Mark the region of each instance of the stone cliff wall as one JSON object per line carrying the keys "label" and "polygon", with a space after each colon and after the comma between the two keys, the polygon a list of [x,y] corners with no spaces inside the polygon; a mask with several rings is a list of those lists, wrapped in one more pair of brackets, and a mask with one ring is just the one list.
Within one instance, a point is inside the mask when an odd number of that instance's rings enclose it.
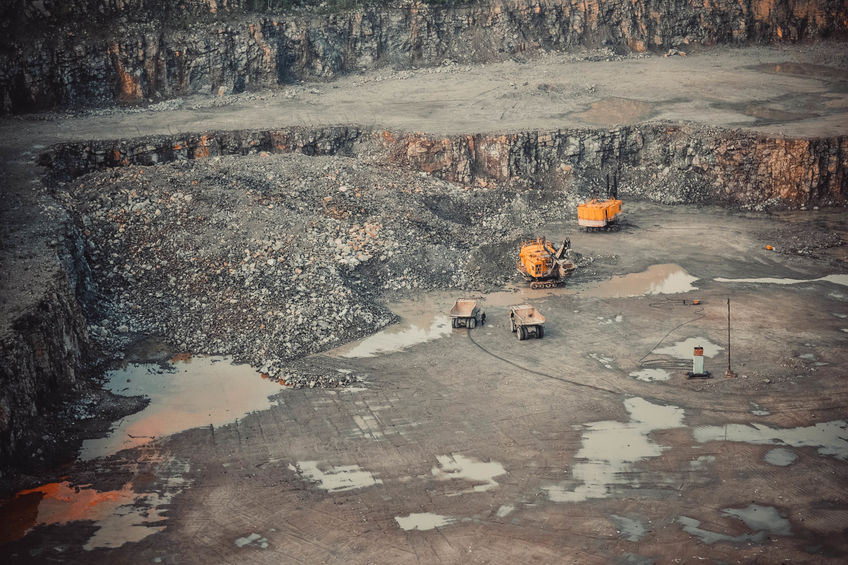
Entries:
{"label": "stone cliff wall", "polygon": [[685,203],[698,202],[747,207],[763,206],[845,205],[848,192],[848,138],[787,139],[702,127],[652,123],[606,130],[582,129],[536,132],[439,137],[425,134],[367,130],[355,127],[293,128],[264,131],[231,131],[69,144],[52,147],[40,157],[60,177],[70,178],[98,168],[131,165],[144,165],[230,154],[247,154],[261,151],[356,155],[361,150],[386,162],[418,170],[461,184],[489,186],[516,184],[548,190],[587,190],[587,181],[599,181],[601,174],[615,172],[620,178],[622,195],[664,203]]}
{"label": "stone cliff wall", "polygon": [[348,72],[388,65],[399,67],[437,65],[444,61],[483,62],[539,51],[606,46],[621,50],[665,49],[683,44],[792,41],[848,35],[848,5],[842,0],[510,0],[441,6],[405,1],[360,7],[349,11],[275,10],[256,11],[257,6],[279,6],[283,1],[257,2],[250,0],[187,0],[175,3],[158,0],[14,0],[0,12],[4,37],[0,55],[0,112],[11,113],[58,107],[142,102],[192,93],[216,93],[222,88],[233,91],[270,86],[300,79],[328,78]]}
{"label": "stone cliff wall", "polygon": [[0,479],[4,478],[5,473],[16,467],[16,461],[35,458],[35,454],[24,452],[23,447],[39,441],[33,434],[42,434],[44,422],[40,421],[44,415],[60,406],[63,399],[86,378],[86,371],[93,361],[93,352],[81,303],[92,295],[93,291],[88,267],[84,255],[82,237],[68,224],[65,228],[70,230],[57,248],[57,256],[52,268],[45,266],[46,290],[18,316],[0,338],[0,356],[3,360],[0,370],[0,463]]}

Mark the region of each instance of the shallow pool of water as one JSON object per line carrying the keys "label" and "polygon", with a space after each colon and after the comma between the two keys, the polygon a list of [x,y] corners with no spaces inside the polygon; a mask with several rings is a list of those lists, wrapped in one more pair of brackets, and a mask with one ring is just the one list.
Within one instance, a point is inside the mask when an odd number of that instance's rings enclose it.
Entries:
{"label": "shallow pool of water", "polygon": [[805,427],[789,428],[772,428],[768,426],[754,423],[749,425],[741,424],[729,424],[722,426],[702,426],[694,428],[693,433],[696,440],[701,443],[713,441],[731,441],[755,444],[778,445],[797,447],[816,447],[819,454],[831,456],[843,460],[848,460],[848,423],[843,420],[838,420]]}
{"label": "shallow pool of water", "polygon": [[692,359],[695,346],[703,347],[703,352],[705,357],[713,357],[723,350],[721,346],[714,344],[705,338],[701,337],[692,337],[668,346],[656,348],[653,353],[671,356],[682,359]]}
{"label": "shallow pool of water", "polygon": [[451,454],[453,455],[437,456],[439,464],[431,469],[431,474],[438,480],[462,480],[477,483],[474,487],[454,494],[461,494],[471,492],[484,492],[499,486],[494,479],[507,473],[503,465],[494,461],[484,462],[471,457],[466,457],[460,454]]}
{"label": "shallow pool of water", "polygon": [[682,516],[678,518],[678,522],[683,525],[684,531],[700,539],[703,543],[710,544],[719,542],[740,543],[761,543],[765,541],[768,535],[783,536],[791,536],[791,528],[788,520],[780,515],[778,511],[772,507],[752,504],[747,507],[738,509],[728,508],[722,510],[723,515],[733,517],[742,521],[753,532],[736,536],[732,536],[719,532],[707,530],[700,527],[700,521],[690,517]]}
{"label": "shallow pool of water", "polygon": [[122,419],[106,437],[84,441],[78,459],[88,460],[113,454],[121,450],[139,446],[158,438],[196,427],[213,425],[218,426],[232,422],[250,412],[268,408],[271,404],[269,397],[281,391],[280,383],[261,378],[259,373],[247,365],[235,365],[227,357],[199,357],[179,356],[166,368],[156,364],[129,364],[124,368],[108,372],[104,388],[117,394],[129,396],[143,395],[150,398],[150,404],[145,409]]}
{"label": "shallow pool of water", "polygon": [[725,283],[739,283],[762,284],[792,285],[805,283],[826,282],[844,286],[848,286],[848,274],[834,274],[814,279],[771,278],[741,278],[737,279],[721,278],[715,278],[714,281]]}
{"label": "shallow pool of water", "polygon": [[631,297],[649,295],[686,293],[698,289],[691,284],[699,279],[690,275],[681,267],[675,264],[659,264],[650,266],[646,271],[614,277],[602,283],[596,287],[580,291],[581,296],[609,298]]}
{"label": "shallow pool of water", "polygon": [[628,541],[635,542],[639,541],[647,534],[647,529],[644,523],[639,520],[613,514],[609,516],[615,522],[620,537]]}
{"label": "shallow pool of water", "polygon": [[663,381],[668,381],[671,376],[669,372],[660,368],[645,368],[630,373],[629,375],[637,380],[648,382]]}
{"label": "shallow pool of water", "polygon": [[352,358],[365,358],[400,351],[417,344],[438,339],[451,333],[451,327],[450,318],[446,315],[435,315],[428,321],[421,318],[404,318],[397,324],[391,326],[369,337],[339,349],[335,352],[339,357]]}
{"label": "shallow pool of water", "polygon": [[573,487],[569,484],[559,484],[542,487],[553,502],[578,502],[595,498],[605,498],[612,495],[616,486],[634,486],[639,482],[629,472],[635,464],[647,458],[656,457],[669,448],[653,441],[648,435],[653,431],[683,427],[684,412],[682,408],[655,404],[637,397],[625,400],[625,408],[630,415],[629,422],[611,421],[601,421],[584,424],[580,449],[575,456],[577,461],[571,469]]}
{"label": "shallow pool of water", "polygon": [[770,464],[777,466],[788,466],[795,462],[798,456],[791,450],[783,448],[775,448],[766,453],[764,460]]}
{"label": "shallow pool of water", "polygon": [[136,542],[165,529],[168,517],[167,508],[173,498],[189,486],[189,481],[183,477],[189,472],[189,463],[170,457],[160,457],[156,472],[156,478],[162,487],[156,492],[137,491],[131,479],[118,489],[101,491],[89,485],[76,485],[65,481],[45,484],[35,488],[22,491],[0,508],[0,543],[20,539],[37,526],[61,525],[77,521],[91,521],[95,528],[82,548],[87,551],[99,548],[116,548],[128,543]]}
{"label": "shallow pool of water", "polygon": [[375,477],[370,471],[364,470],[357,465],[326,466],[324,470],[320,469],[318,461],[301,461],[294,465],[289,465],[289,469],[299,474],[307,480],[315,484],[319,488],[332,492],[339,492],[369,487],[382,484],[382,480]]}
{"label": "shallow pool of water", "polygon": [[402,529],[407,531],[416,530],[425,531],[449,525],[456,521],[455,519],[449,516],[440,515],[427,512],[429,513],[412,513],[406,516],[398,516],[394,519]]}

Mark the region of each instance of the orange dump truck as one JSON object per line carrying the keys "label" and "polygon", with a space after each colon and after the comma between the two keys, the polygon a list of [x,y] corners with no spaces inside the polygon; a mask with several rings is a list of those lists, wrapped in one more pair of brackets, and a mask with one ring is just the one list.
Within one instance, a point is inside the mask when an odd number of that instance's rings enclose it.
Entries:
{"label": "orange dump truck", "polygon": [[566,253],[570,247],[570,242],[566,239],[558,250],[543,237],[526,242],[523,242],[520,249],[517,269],[530,283],[530,288],[549,288],[564,285],[564,279],[574,271],[576,267],[573,262],[566,257]]}
{"label": "orange dump truck", "polygon": [[510,324],[512,332],[516,333],[518,340],[524,340],[533,337],[540,339],[544,336],[544,328],[545,318],[534,306],[526,305],[522,305],[512,306],[510,310]]}
{"label": "orange dump truck", "polygon": [[604,201],[598,201],[595,197],[589,201],[578,206],[578,222],[579,226],[587,231],[598,231],[605,230],[617,231],[621,228],[618,223],[619,217],[622,211],[622,201],[617,199],[611,198]]}
{"label": "orange dump truck", "polygon": [[469,329],[473,329],[481,320],[485,319],[485,315],[482,313],[477,300],[471,299],[458,299],[450,311],[451,324],[453,328],[467,327]]}

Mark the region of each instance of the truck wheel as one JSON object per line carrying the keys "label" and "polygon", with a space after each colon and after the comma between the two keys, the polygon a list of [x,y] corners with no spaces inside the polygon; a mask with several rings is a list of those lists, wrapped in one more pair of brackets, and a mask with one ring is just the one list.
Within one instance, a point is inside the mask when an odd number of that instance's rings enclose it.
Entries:
{"label": "truck wheel", "polygon": [[476,319],[472,317],[467,320],[467,322],[466,326],[470,329],[471,329],[475,328],[476,324]]}
{"label": "truck wheel", "polygon": [[526,330],[523,326],[519,326],[517,329],[517,337],[519,341],[527,339],[526,338]]}
{"label": "truck wheel", "polygon": [[537,339],[541,339],[542,338],[544,334],[544,330],[543,326],[537,326],[537,332],[536,337]]}
{"label": "truck wheel", "polygon": [[451,318],[451,324],[452,328],[457,328],[457,319],[455,318]]}

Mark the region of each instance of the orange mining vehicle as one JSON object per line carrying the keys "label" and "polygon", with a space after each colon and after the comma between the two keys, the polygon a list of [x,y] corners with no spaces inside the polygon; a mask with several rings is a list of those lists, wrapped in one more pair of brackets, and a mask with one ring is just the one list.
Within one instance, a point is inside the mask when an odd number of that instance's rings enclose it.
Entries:
{"label": "orange mining vehicle", "polygon": [[600,201],[594,197],[588,202],[578,205],[578,225],[587,231],[619,231],[620,227],[619,221],[619,217],[622,212],[622,201],[618,199],[618,187],[617,176],[614,177],[614,187],[610,191],[609,176],[607,174],[607,189],[608,199],[604,201]]}
{"label": "orange mining vehicle", "polygon": [[621,228],[618,222],[618,215],[621,214],[622,201],[617,199],[609,199],[605,201],[598,201],[595,197],[589,201],[583,204],[578,205],[578,222],[579,226],[587,231],[617,231]]}
{"label": "orange mining vehicle", "polygon": [[518,270],[530,283],[530,288],[550,288],[563,285],[566,277],[570,275],[576,268],[575,264],[568,258],[566,253],[570,248],[570,241],[566,238],[558,250],[543,237],[522,243],[519,255]]}

